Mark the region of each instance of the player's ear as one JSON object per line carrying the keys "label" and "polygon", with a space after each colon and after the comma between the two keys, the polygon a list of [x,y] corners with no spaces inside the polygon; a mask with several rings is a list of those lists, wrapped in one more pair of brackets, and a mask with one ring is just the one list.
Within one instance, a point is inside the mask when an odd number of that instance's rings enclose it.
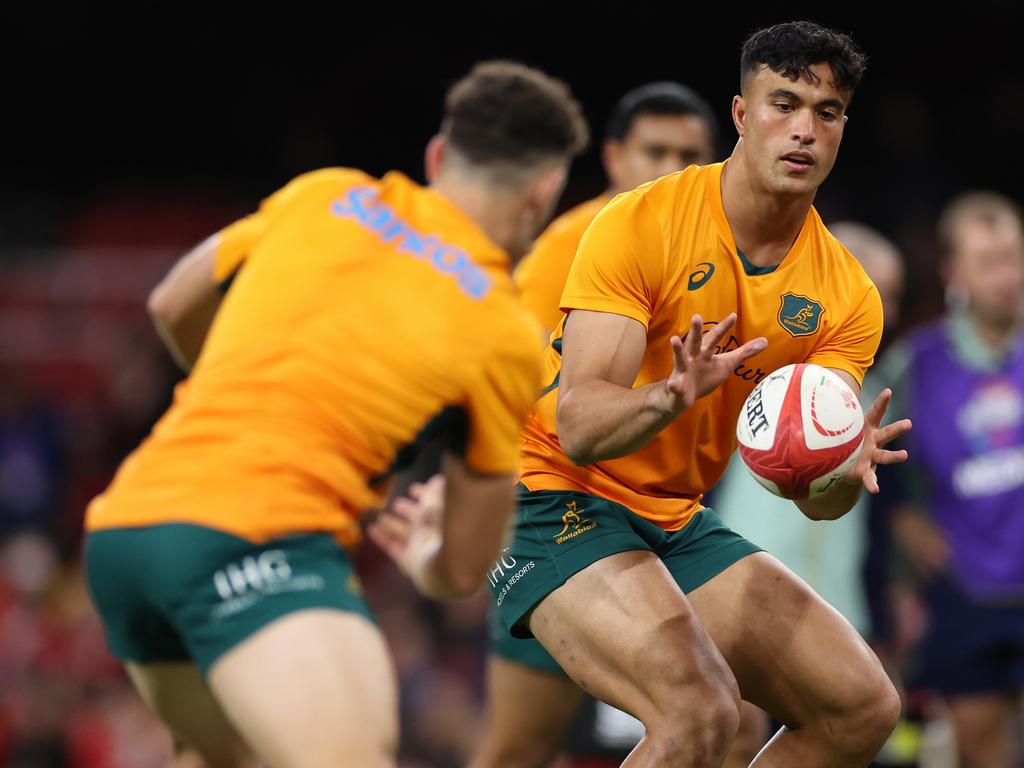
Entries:
{"label": "player's ear", "polygon": [[551,210],[561,193],[567,179],[568,171],[566,163],[561,163],[543,170],[539,175],[533,185],[531,198],[531,207],[540,212],[546,212]]}
{"label": "player's ear", "polygon": [[434,182],[439,175],[446,151],[446,140],[442,135],[438,134],[433,137],[428,143],[425,152],[425,166],[426,176],[428,184]]}
{"label": "player's ear", "polygon": [[741,95],[735,95],[733,99],[731,110],[732,117],[737,133],[741,138],[744,134],[744,126],[746,111],[745,98]]}

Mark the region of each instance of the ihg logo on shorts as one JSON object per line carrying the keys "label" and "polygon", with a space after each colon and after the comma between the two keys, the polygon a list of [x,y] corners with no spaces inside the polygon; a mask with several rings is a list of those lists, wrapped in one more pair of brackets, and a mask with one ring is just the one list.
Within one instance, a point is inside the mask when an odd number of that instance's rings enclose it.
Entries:
{"label": "ihg logo on shorts", "polygon": [[237,563],[231,563],[225,568],[216,572],[213,577],[214,586],[222,599],[227,600],[243,596],[251,590],[260,591],[268,584],[278,584],[286,581],[292,576],[292,570],[287,560],[286,553],[280,550],[270,550],[260,553],[257,557],[248,556]]}
{"label": "ihg logo on shorts", "polygon": [[326,587],[324,578],[317,574],[295,575],[284,551],[275,549],[248,556],[230,564],[213,574],[213,585],[221,601],[210,614],[213,619],[221,619],[240,612],[252,606],[264,596],[313,590],[322,590]]}

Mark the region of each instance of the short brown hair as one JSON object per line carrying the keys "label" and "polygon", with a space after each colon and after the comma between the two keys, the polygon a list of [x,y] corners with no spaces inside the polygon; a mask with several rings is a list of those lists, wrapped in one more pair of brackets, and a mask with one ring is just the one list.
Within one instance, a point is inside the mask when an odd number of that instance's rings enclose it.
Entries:
{"label": "short brown hair", "polygon": [[938,227],[939,241],[945,255],[952,254],[956,246],[955,239],[957,229],[965,220],[973,220],[993,226],[1003,220],[1010,219],[1018,224],[1022,223],[1020,207],[1011,199],[1001,194],[990,191],[971,191],[958,196],[948,203],[939,218]]}
{"label": "short brown hair", "polygon": [[442,132],[452,147],[473,165],[534,165],[556,158],[571,158],[585,149],[590,136],[580,105],[565,83],[538,70],[515,62],[495,60],[478,63],[470,72],[451,87],[446,96]]}

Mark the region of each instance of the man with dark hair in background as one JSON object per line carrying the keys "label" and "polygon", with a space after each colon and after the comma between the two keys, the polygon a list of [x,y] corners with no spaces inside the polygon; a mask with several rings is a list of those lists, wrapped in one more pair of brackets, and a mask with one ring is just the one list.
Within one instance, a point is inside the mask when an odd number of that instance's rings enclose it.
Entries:
{"label": "man with dark hair in background", "polygon": [[915,418],[916,428],[905,441],[914,461],[891,470],[902,496],[890,513],[893,535],[916,575],[929,619],[918,652],[919,669],[908,676],[908,684],[937,691],[949,708],[963,768],[994,768],[1020,764],[1021,755],[1015,741],[1024,684],[1024,316],[1024,230],[1017,204],[992,192],[972,192],[955,198],[938,221],[950,307],[946,317],[894,343],[875,370],[881,382],[893,389],[893,414]]}
{"label": "man with dark hair in background", "polygon": [[703,98],[687,86],[674,82],[654,82],[632,89],[618,101],[607,124],[601,155],[609,185],[604,193],[571,209],[554,220],[538,239],[533,248],[515,270],[514,277],[523,303],[541,322],[550,333],[563,317],[559,305],[564,283],[581,238],[592,220],[611,198],[662,176],[682,170],[693,164],[706,164],[714,160],[719,136],[718,124],[710,107]]}
{"label": "man with dark hair in background", "polygon": [[[584,230],[613,196],[694,164],[713,162],[719,127],[707,102],[687,86],[673,82],[652,82],[629,91],[617,103],[606,128],[601,158],[610,184],[606,192],[562,214],[544,232],[513,274],[524,304],[550,332],[561,320],[559,304],[564,283]],[[492,616],[491,652],[487,663],[488,705],[487,729],[471,765],[475,768],[510,768],[550,765],[558,750],[585,695],[536,639],[515,639],[498,623],[496,614]],[[520,692],[526,692],[532,705],[523,707]]]}
{"label": "man with dark hair in background", "polygon": [[[380,503],[387,479],[426,432],[446,435],[442,477],[416,487],[371,525],[371,533],[424,594],[438,599],[471,594],[481,585],[500,546],[511,510],[521,424],[540,383],[537,325],[520,307],[508,272],[548,219],[564,184],[570,159],[585,146],[587,129],[579,106],[564,84],[524,65],[491,61],[477,66],[448,92],[441,131],[426,147],[427,188],[394,171],[379,180],[355,169],[329,168],[301,176],[267,199],[258,212],[229,226],[187,254],[151,295],[149,308],[169,348],[192,375],[178,388],[173,405],[87,511],[87,580],[114,654],[122,659],[141,697],[169,727],[179,748],[176,765],[190,764],[197,753],[210,766],[305,768],[393,765],[397,739],[397,690],[385,642],[360,594],[347,552],[358,543],[360,514]],[[438,525],[409,541],[402,517],[429,496]]]}

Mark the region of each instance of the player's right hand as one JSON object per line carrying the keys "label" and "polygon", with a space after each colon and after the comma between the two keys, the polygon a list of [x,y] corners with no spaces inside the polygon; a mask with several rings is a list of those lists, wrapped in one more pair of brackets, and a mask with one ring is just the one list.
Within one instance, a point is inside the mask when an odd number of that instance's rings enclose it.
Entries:
{"label": "player's right hand", "polygon": [[736,323],[736,314],[732,313],[705,334],[703,321],[700,315],[693,315],[690,329],[684,340],[677,335],[670,338],[674,359],[673,371],[665,381],[665,391],[670,409],[678,414],[692,406],[696,400],[709,394],[724,382],[741,362],[766,349],[767,339],[763,337],[756,338],[731,351],[715,353],[723,339]]}
{"label": "player's right hand", "polygon": [[398,566],[417,586],[421,583],[424,572],[440,548],[442,537],[441,529],[444,511],[445,483],[443,475],[437,474],[424,483],[413,483],[408,490],[408,496],[399,496],[393,500],[390,507],[377,514],[367,528],[368,535]]}

